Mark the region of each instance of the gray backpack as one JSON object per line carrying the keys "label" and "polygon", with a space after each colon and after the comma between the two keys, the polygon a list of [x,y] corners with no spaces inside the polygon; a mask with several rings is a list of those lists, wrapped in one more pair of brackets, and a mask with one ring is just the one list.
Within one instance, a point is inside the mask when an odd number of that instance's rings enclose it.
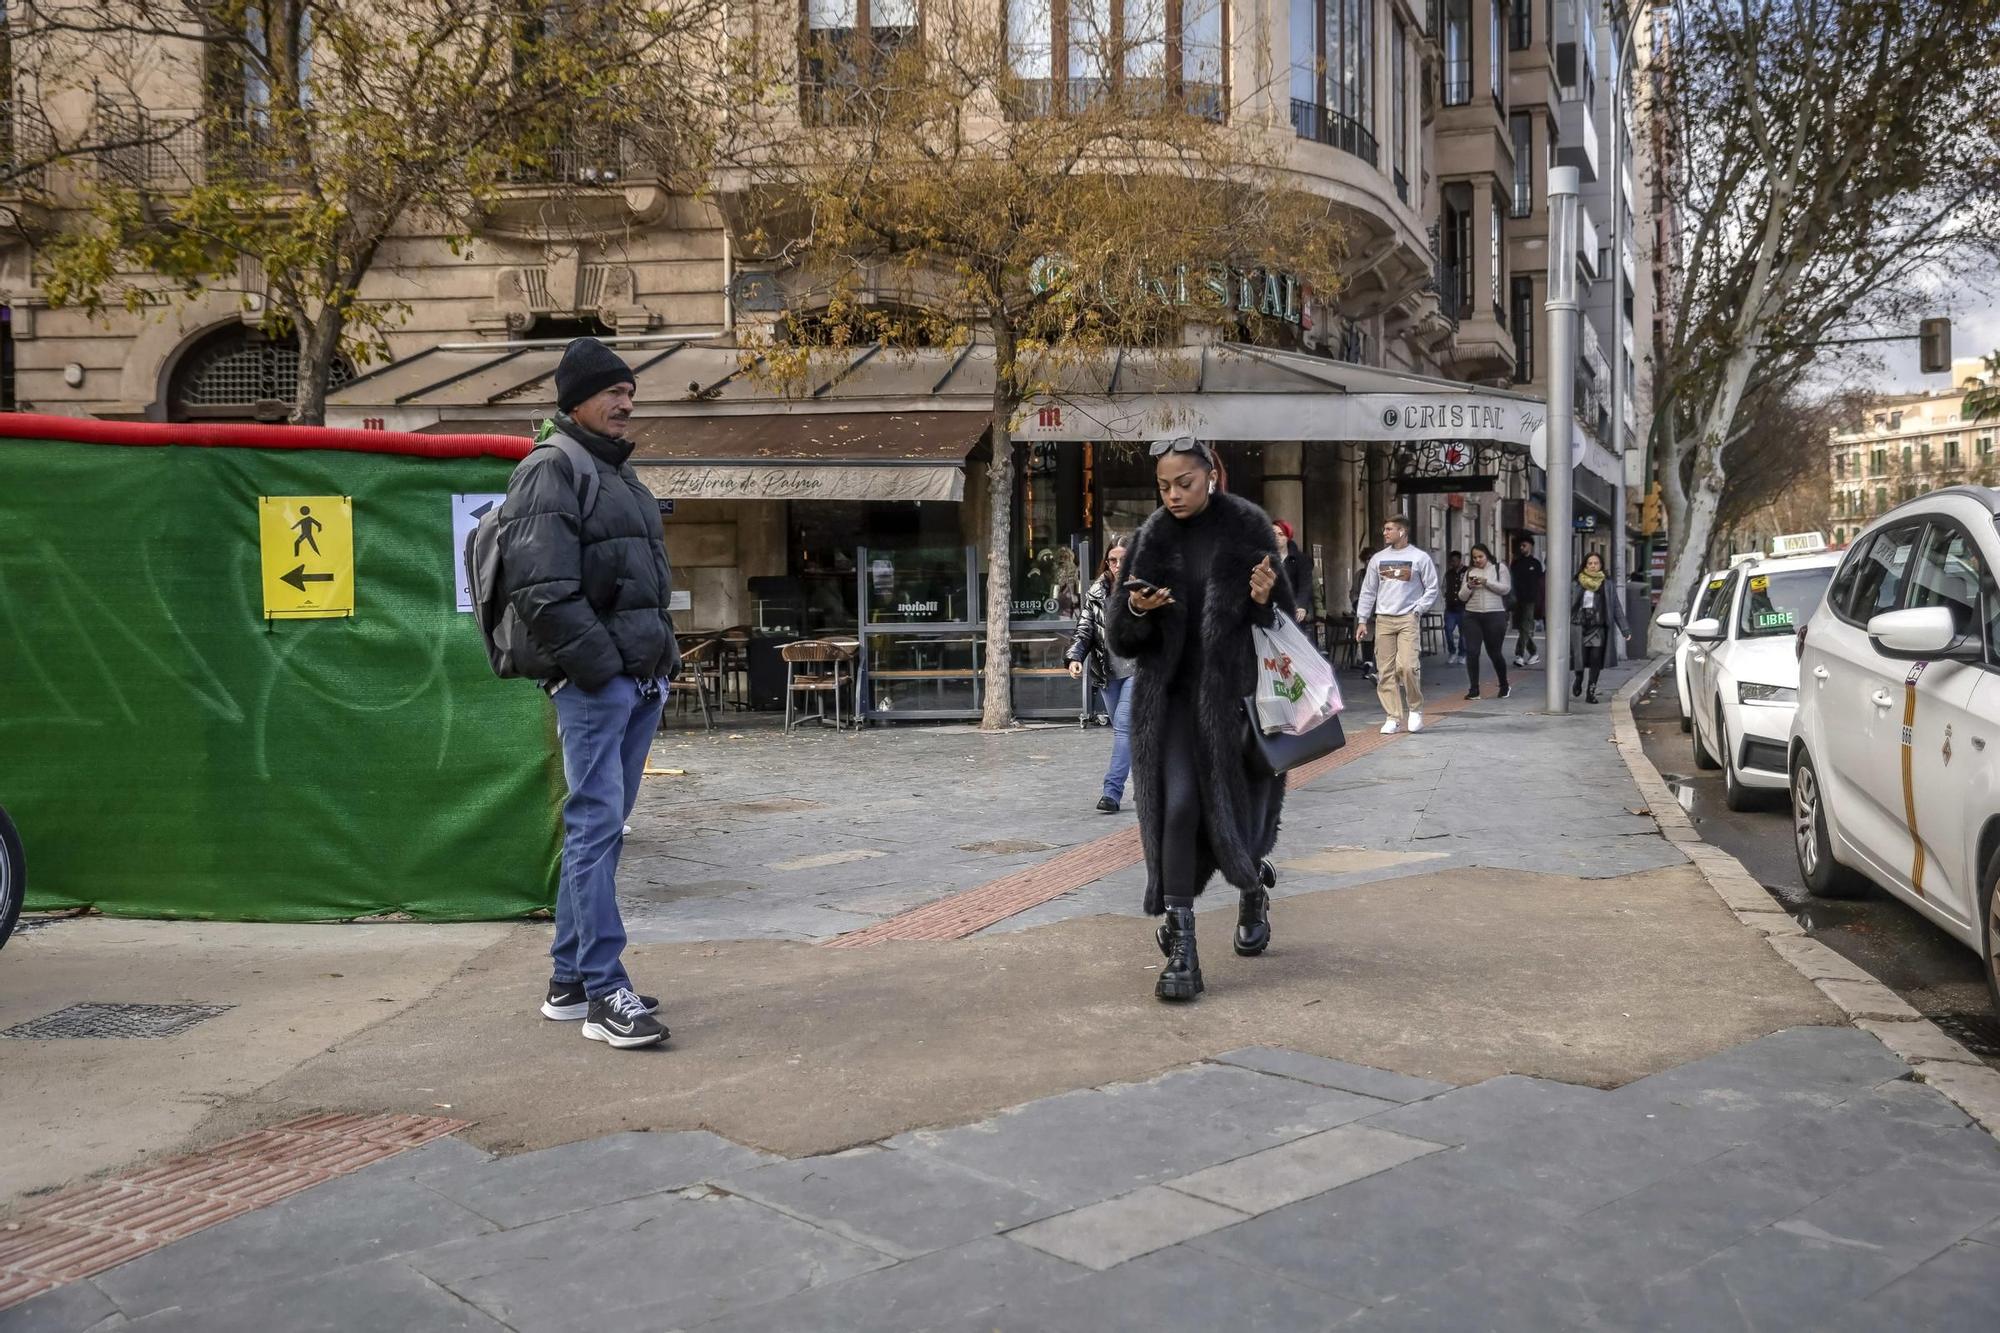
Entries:
{"label": "gray backpack", "polygon": [[[558,667],[537,643],[506,597],[498,535],[501,506],[495,505],[482,516],[466,539],[465,562],[475,618],[494,674],[502,679],[521,678],[545,680],[558,674]],[[568,462],[577,488],[581,516],[587,520],[596,503],[600,480],[595,460],[581,443],[559,432],[549,436],[544,444],[559,451]]]}

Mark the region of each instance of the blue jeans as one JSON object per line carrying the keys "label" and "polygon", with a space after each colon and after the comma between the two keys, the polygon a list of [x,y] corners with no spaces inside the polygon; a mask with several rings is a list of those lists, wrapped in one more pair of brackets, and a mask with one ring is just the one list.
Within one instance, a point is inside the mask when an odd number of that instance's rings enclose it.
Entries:
{"label": "blue jeans", "polygon": [[1444,634],[1448,655],[1457,656],[1463,654],[1463,620],[1465,614],[1463,610],[1447,610],[1444,614]]}
{"label": "blue jeans", "polygon": [[1132,679],[1113,677],[1101,689],[1114,734],[1111,760],[1103,784],[1103,795],[1115,802],[1121,802],[1131,769],[1130,723],[1132,700]]}
{"label": "blue jeans", "polygon": [[556,908],[556,932],[551,951],[554,981],[583,981],[587,995],[594,1000],[631,985],[620,958],[627,939],[616,899],[616,873],[623,842],[623,826],[635,804],[653,736],[658,728],[664,698],[643,699],[638,681],[622,675],[594,693],[571,682],[553,695],[568,795],[563,808],[565,836]]}

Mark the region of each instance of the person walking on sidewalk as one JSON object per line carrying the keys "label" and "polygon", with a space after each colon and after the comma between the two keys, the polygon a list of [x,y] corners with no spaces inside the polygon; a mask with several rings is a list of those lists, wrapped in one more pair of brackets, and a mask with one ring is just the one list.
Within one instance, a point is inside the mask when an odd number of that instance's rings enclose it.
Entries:
{"label": "person walking on sidewalk", "polygon": [[1607,575],[1602,555],[1594,551],[1587,555],[1575,581],[1570,607],[1571,622],[1570,663],[1572,674],[1572,698],[1587,691],[1586,703],[1598,703],[1597,687],[1601,670],[1618,662],[1614,634],[1621,637],[1628,633],[1625,614],[1614,589],[1607,587]]}
{"label": "person walking on sidewalk", "polygon": [[1191,1001],[1204,990],[1195,938],[1194,901],[1217,871],[1241,894],[1234,947],[1242,957],[1262,954],[1270,940],[1269,892],[1276,878],[1268,860],[1282,811],[1285,779],[1254,777],[1247,765],[1244,702],[1258,687],[1252,628],[1295,613],[1296,601],[1281,569],[1271,520],[1256,505],[1216,488],[1216,461],[1206,444],[1186,436],[1153,444],[1161,507],[1145,522],[1128,547],[1122,595],[1111,600],[1108,648],[1135,660],[1131,722],[1138,815],[1147,872],[1145,912],[1166,917],[1155,938],[1166,958],[1154,990],[1160,1000]]}
{"label": "person walking on sidewalk", "polygon": [[1513,619],[1518,635],[1513,661],[1515,666],[1524,667],[1540,664],[1540,657],[1534,636],[1536,621],[1543,610],[1545,573],[1543,563],[1533,554],[1534,544],[1530,538],[1522,537],[1515,542],[1516,555],[1510,567],[1514,601]]}
{"label": "person walking on sidewalk", "polygon": [[1106,553],[1100,575],[1085,593],[1077,633],[1066,655],[1072,678],[1080,677],[1088,660],[1094,679],[1100,683],[1101,696],[1113,730],[1112,754],[1096,809],[1106,813],[1118,812],[1131,768],[1130,728],[1133,660],[1110,652],[1106,630],[1109,600],[1117,595],[1125,552],[1124,544],[1114,540]]}
{"label": "person walking on sidewalk", "polygon": [[1420,655],[1420,623],[1422,614],[1440,599],[1439,573],[1428,553],[1410,543],[1408,520],[1393,515],[1383,525],[1384,548],[1371,556],[1357,609],[1357,636],[1364,641],[1374,637],[1376,647],[1378,696],[1388,716],[1380,731],[1394,735],[1406,725],[1413,734],[1423,730]]}
{"label": "person walking on sidewalk", "polygon": [[1480,653],[1483,647],[1493,666],[1500,699],[1512,694],[1504,654],[1508,618],[1506,599],[1512,586],[1509,568],[1497,562],[1489,548],[1482,543],[1472,545],[1469,564],[1462,574],[1462,596],[1465,608],[1465,661],[1468,671],[1467,700],[1480,698]]}
{"label": "person walking on sidewalk", "polygon": [[1303,625],[1309,619],[1312,599],[1310,582],[1304,557],[1294,539],[1294,530],[1288,521],[1278,518],[1273,525],[1282,559],[1280,568],[1298,603],[1294,616],[1297,622]]}
{"label": "person walking on sidewalk", "polygon": [[[669,1035],[657,1018],[658,1000],[636,994],[620,959],[627,939],[616,900],[616,875],[624,834],[663,706],[663,682],[675,675],[680,660],[668,607],[673,587],[657,502],[629,465],[634,375],[617,353],[593,338],[571,341],[554,372],[558,411],[541,441],[514,470],[499,514],[498,541],[506,596],[532,637],[550,655],[557,671],[542,683],[553,699],[568,795],[563,808],[564,837],[549,987],[540,1011],[551,1020],[583,1020],[582,1035],[620,1049],[652,1045]],[[594,481],[574,471],[579,456],[596,469]]]}
{"label": "person walking on sidewalk", "polygon": [[1444,617],[1444,634],[1449,666],[1464,661],[1464,638],[1463,627],[1465,608],[1463,595],[1464,563],[1460,552],[1455,550],[1448,553],[1446,568],[1443,575]]}
{"label": "person walking on sidewalk", "polygon": [[[1357,645],[1361,640],[1358,632],[1360,621],[1358,610],[1366,573],[1373,554],[1373,548],[1364,544],[1359,550],[1356,564],[1359,573],[1353,582],[1351,590],[1351,609],[1355,614]],[[1362,651],[1360,655],[1362,659],[1364,679],[1372,684],[1378,679],[1373,653]]]}

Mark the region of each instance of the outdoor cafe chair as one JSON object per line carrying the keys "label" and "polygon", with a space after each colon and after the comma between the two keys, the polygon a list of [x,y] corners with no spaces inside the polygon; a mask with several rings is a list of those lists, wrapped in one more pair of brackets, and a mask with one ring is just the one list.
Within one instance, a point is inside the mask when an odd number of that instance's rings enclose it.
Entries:
{"label": "outdoor cafe chair", "polygon": [[781,654],[786,664],[786,701],[785,728],[788,732],[796,726],[794,706],[798,695],[804,694],[814,699],[815,711],[811,716],[826,720],[825,696],[831,694],[833,702],[832,724],[838,729],[842,724],[840,692],[844,688],[851,688],[854,682],[853,649],[845,645],[819,640],[802,640],[782,646]]}

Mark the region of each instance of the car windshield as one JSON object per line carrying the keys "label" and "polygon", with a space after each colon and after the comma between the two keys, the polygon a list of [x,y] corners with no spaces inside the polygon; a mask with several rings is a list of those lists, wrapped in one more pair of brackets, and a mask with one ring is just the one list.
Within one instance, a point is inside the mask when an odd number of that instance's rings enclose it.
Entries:
{"label": "car windshield", "polygon": [[1752,575],[1749,579],[1738,622],[1738,637],[1751,637],[1793,634],[1809,617],[1818,604],[1834,572],[1833,566]]}

